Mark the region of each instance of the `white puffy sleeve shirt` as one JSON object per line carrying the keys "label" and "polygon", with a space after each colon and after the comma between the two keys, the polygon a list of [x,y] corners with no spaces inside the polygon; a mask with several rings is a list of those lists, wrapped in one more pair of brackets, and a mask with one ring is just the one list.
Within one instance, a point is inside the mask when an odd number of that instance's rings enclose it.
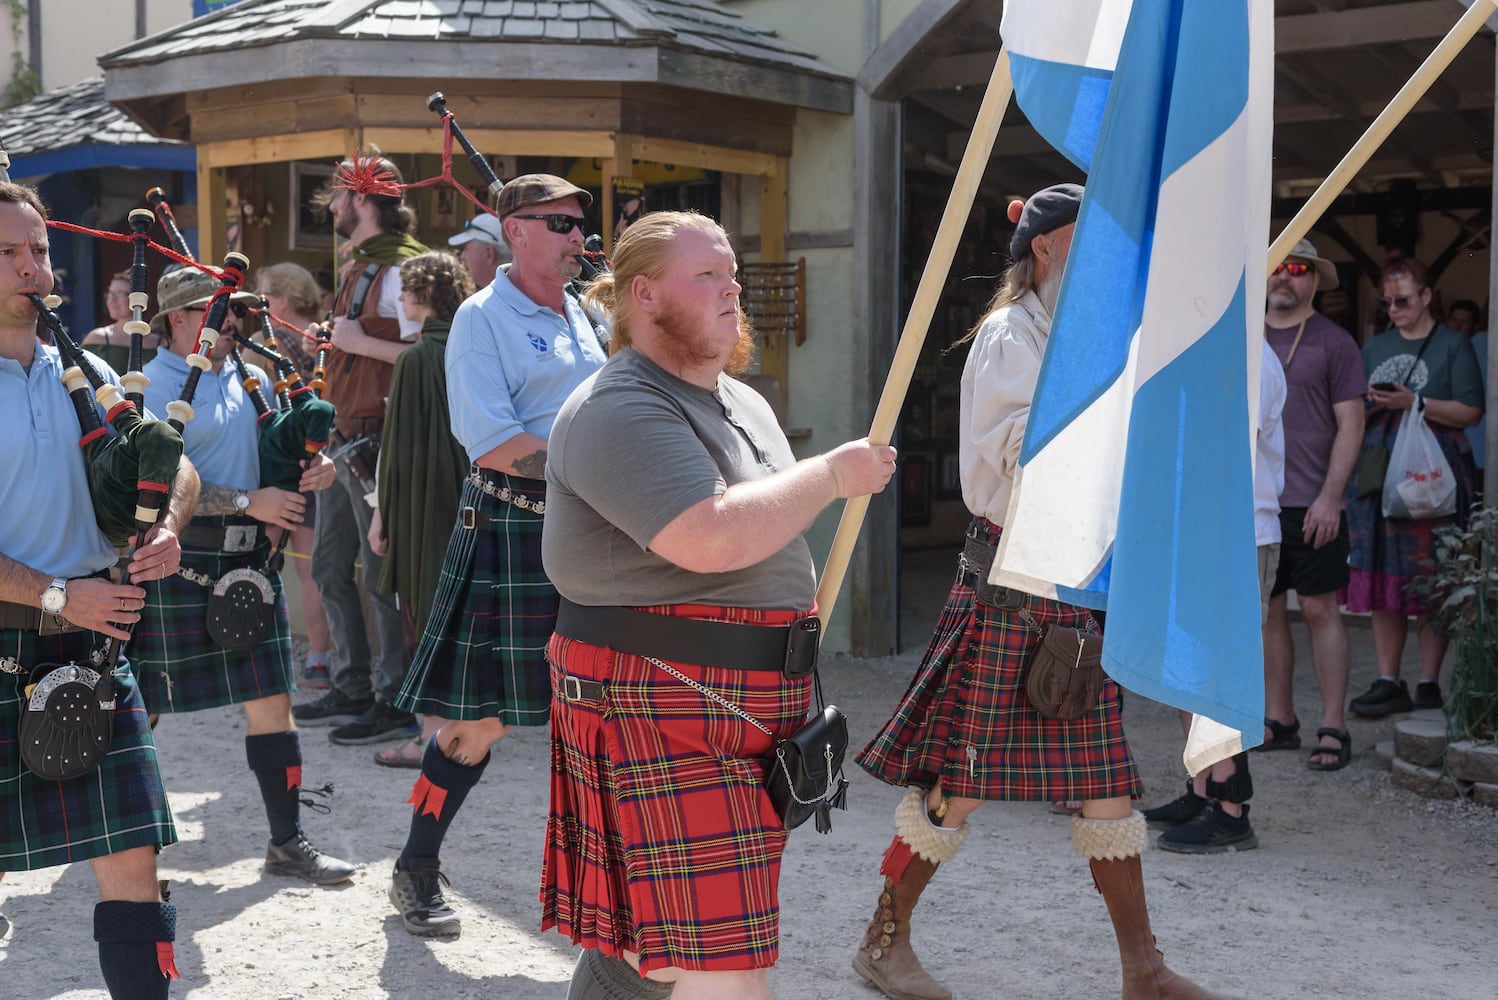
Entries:
{"label": "white puffy sleeve shirt", "polygon": [[994,311],[984,320],[971,346],[961,380],[959,461],[963,499],[969,511],[1001,526],[1010,500],[1020,450],[1048,336],[1051,318],[1034,292],[1028,292],[1018,301]]}

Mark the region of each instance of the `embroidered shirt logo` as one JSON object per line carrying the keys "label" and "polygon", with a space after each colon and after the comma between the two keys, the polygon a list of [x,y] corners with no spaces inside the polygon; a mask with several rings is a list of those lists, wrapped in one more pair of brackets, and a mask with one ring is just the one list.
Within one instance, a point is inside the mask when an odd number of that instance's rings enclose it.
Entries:
{"label": "embroidered shirt logo", "polygon": [[547,340],[543,337],[534,333],[527,333],[528,340],[538,353],[546,353],[549,346]]}

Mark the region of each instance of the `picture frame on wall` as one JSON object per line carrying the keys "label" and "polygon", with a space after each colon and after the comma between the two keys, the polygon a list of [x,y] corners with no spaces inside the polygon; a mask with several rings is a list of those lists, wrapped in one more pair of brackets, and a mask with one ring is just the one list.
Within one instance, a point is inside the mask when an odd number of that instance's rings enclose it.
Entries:
{"label": "picture frame on wall", "polygon": [[294,208],[288,241],[288,249],[302,251],[327,251],[333,248],[333,223],[327,212],[318,210],[311,203],[312,196],[328,183],[334,172],[333,165],[301,161],[290,163],[290,201]]}
{"label": "picture frame on wall", "polygon": [[927,526],[931,520],[932,492],[932,454],[928,452],[913,452],[902,457],[899,470],[901,525],[905,527]]}

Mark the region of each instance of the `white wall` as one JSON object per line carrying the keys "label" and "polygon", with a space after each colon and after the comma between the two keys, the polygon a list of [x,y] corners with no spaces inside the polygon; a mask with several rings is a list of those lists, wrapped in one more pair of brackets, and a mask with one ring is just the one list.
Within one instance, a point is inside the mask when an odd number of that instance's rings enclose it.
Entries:
{"label": "white wall", "polygon": [[[28,0],[32,4],[42,4],[42,89],[49,90],[65,86],[99,72],[96,60],[99,55],[135,40],[136,0],[44,0]],[[192,18],[192,0],[145,0],[147,35],[156,33]],[[9,77],[12,55],[18,47],[11,35],[8,14],[0,14],[0,71]],[[29,58],[30,42],[27,22],[23,16],[19,44],[23,58]]]}

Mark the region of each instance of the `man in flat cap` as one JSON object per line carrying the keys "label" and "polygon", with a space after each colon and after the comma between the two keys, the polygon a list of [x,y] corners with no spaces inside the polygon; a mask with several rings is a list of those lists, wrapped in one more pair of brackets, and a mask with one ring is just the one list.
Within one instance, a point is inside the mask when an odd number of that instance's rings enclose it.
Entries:
{"label": "man in flat cap", "polygon": [[[1125,997],[1212,997],[1171,972],[1155,948],[1145,901],[1140,856],[1147,844],[1145,821],[1131,806],[1143,787],[1121,724],[1118,687],[1107,679],[1093,708],[1070,722],[1043,717],[1028,701],[1023,678],[1025,665],[1041,640],[1043,626],[1098,631],[1089,609],[989,585],[988,578],[1015,483],[1019,454],[1083,194],[1080,185],[1060,184],[1010,206],[1012,263],[982,322],[958,342],[971,344],[960,386],[959,461],[963,500],[973,516],[956,580],[922,662],[894,714],[856,758],[872,776],[909,790],[894,814],[895,835],[879,866],[884,879],[870,923],[853,961],[854,970],[892,999],[950,1000],[951,992],[926,972],[911,946],[910,922],[913,909],[939,866],[955,857],[968,831],[967,817],[987,801],[1081,801],[1081,814],[1072,818],[1072,846],[1086,860],[1112,920],[1123,966]],[[938,904],[936,913],[969,920]]]}
{"label": "man in flat cap", "polygon": [[604,364],[606,353],[587,314],[566,286],[580,274],[585,218],[592,195],[554,175],[532,174],[511,179],[497,196],[496,211],[515,261],[497,272],[491,284],[464,301],[454,317],[445,360],[452,431],[472,462],[443,566],[437,595],[397,707],[440,720],[422,755],[421,774],[415,784],[409,838],[397,861],[389,896],[409,932],[421,936],[458,936],[461,922],[443,897],[438,853],[451,821],[488,764],[490,746],[515,725],[544,726],[548,722],[552,689],[544,651],[554,626],[559,597],[542,569],[541,540],[548,436],[556,415],[573,389]]}
{"label": "man in flat cap", "polygon": [[458,255],[472,276],[476,289],[486,288],[492,282],[499,268],[512,262],[513,256],[503,234],[503,223],[496,216],[486,213],[481,213],[465,223],[464,229],[448,239],[448,245],[458,249]]}

